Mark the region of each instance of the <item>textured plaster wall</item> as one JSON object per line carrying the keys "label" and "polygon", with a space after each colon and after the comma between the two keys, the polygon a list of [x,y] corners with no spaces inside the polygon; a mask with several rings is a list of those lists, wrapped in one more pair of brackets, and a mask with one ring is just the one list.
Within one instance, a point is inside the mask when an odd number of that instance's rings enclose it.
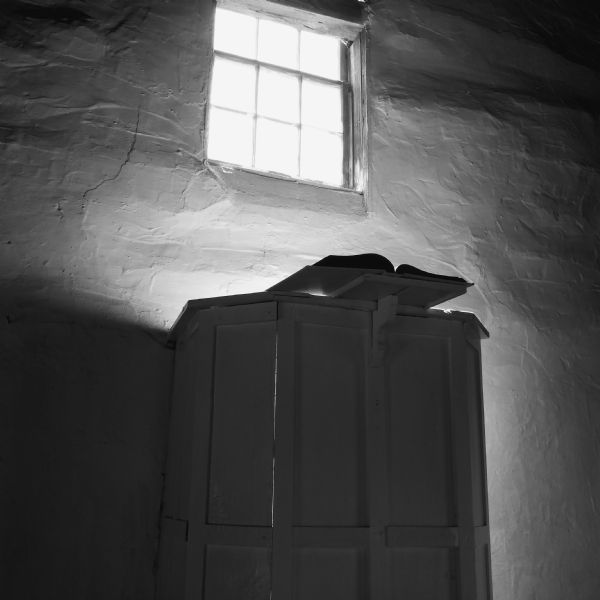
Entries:
{"label": "textured plaster wall", "polygon": [[151,598],[172,356],[160,341],[186,299],[261,290],[325,254],[374,252],[433,271],[464,276],[476,285],[451,306],[475,311],[493,335],[483,348],[494,592],[496,600],[594,600],[600,596],[600,432],[598,198],[600,193],[598,15],[566,0],[471,2],[464,0],[373,0],[368,10],[369,183],[364,197],[225,172],[205,164],[203,131],[210,59],[212,3],[207,0],[124,0],[56,2],[4,2],[0,10],[0,311],[0,489],[3,550],[0,595],[7,598]]}

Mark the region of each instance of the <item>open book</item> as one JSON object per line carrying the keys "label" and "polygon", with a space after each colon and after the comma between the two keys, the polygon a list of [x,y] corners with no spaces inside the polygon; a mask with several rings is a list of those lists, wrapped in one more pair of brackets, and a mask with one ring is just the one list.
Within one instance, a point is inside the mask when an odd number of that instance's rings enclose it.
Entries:
{"label": "open book", "polygon": [[297,295],[322,296],[333,298],[363,301],[376,301],[386,296],[396,296],[399,304],[424,308],[429,308],[437,304],[464,294],[467,287],[473,285],[460,277],[429,273],[408,264],[402,264],[395,268],[387,258],[378,254],[361,254],[346,256],[330,255],[309,266],[303,268],[270,288],[268,292]]}

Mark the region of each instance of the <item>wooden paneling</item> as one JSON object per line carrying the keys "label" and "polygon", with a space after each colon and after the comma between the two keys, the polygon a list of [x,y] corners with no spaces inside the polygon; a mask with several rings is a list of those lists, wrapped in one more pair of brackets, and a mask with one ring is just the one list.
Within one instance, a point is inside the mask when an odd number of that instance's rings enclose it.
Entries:
{"label": "wooden paneling", "polygon": [[476,558],[477,586],[477,600],[492,600],[491,583],[490,552],[489,543],[486,543],[477,548]]}
{"label": "wooden paneling", "polygon": [[295,547],[319,547],[326,548],[359,547],[364,546],[368,543],[369,535],[369,527],[320,527],[310,526],[308,527],[294,527],[292,531],[292,545]]}
{"label": "wooden paneling", "polygon": [[194,437],[199,434],[195,429],[195,417],[199,406],[194,401],[198,396],[201,383],[200,374],[209,372],[212,367],[212,344],[209,343],[207,352],[206,336],[211,337],[213,329],[209,326],[204,326],[199,335],[178,344],[175,362],[174,380],[172,389],[165,491],[163,501],[163,515],[172,518],[187,519],[189,514],[190,491],[192,470],[192,448]]}
{"label": "wooden paneling", "polygon": [[161,550],[160,598],[197,600],[491,600],[479,342],[468,338],[461,320],[396,315],[393,298],[379,302],[376,312],[312,304],[307,299],[208,309],[187,320],[178,351]]}
{"label": "wooden paneling", "polygon": [[275,455],[274,505],[273,558],[273,579],[272,600],[283,600],[290,599],[292,595],[292,521],[291,517],[293,501],[293,449],[294,407],[293,403],[295,384],[295,360],[294,356],[295,336],[295,312],[280,308],[278,312],[277,374],[276,394]]}
{"label": "wooden paneling", "polygon": [[272,534],[273,530],[271,526],[266,527],[221,525],[208,525],[204,527],[204,543],[211,545],[244,546],[266,547],[271,545],[272,541]]}
{"label": "wooden paneling", "polygon": [[257,525],[272,525],[273,443],[274,427],[273,422],[275,355],[275,322],[219,325],[216,331],[216,341],[212,422],[208,522],[218,524]]}
{"label": "wooden paneling", "polygon": [[453,547],[458,545],[458,531],[456,527],[393,527],[386,527],[386,542],[388,546],[421,547]]}
{"label": "wooden paneling", "polygon": [[294,524],[308,526],[360,526],[366,523],[364,368],[366,343],[364,332],[354,329],[307,323],[297,324],[296,339],[296,380],[294,422]]}
{"label": "wooden paneling", "polygon": [[448,549],[404,548],[391,549],[391,577],[394,599],[403,600],[458,600],[457,589],[457,575],[454,551]]}
{"label": "wooden paneling", "polygon": [[267,548],[262,548],[209,545],[206,550],[206,575],[203,600],[270,600],[271,580],[270,566],[271,560],[271,551]]}
{"label": "wooden paneling", "polygon": [[[271,302],[200,311],[183,325],[176,345],[176,377],[174,386],[163,522],[159,579],[159,598],[173,600],[212,598],[269,598],[271,584],[270,577],[274,379],[276,332],[276,303]],[[233,570],[239,569],[241,579],[234,582],[227,580]],[[255,586],[244,587],[244,577],[249,581],[258,578]],[[249,588],[254,595],[245,594]]]}
{"label": "wooden paneling", "polygon": [[482,526],[487,524],[485,460],[485,452],[483,434],[483,422],[480,374],[480,360],[478,350],[470,344],[465,344],[466,354],[467,388],[467,400],[470,417],[470,425],[469,429],[470,439],[470,451],[473,461],[473,511],[474,525]]}
{"label": "wooden paneling", "polygon": [[349,548],[304,548],[293,550],[293,581],[294,600],[363,600],[365,596],[365,587],[366,577],[364,556],[360,550]]}
{"label": "wooden paneling", "polygon": [[157,585],[158,599],[178,600],[184,598],[186,556],[187,548],[187,521],[179,520],[163,517],[161,520],[160,543],[159,553],[160,569]]}
{"label": "wooden paneling", "polygon": [[432,330],[429,335],[416,332],[411,320],[399,323],[388,333],[386,363],[387,439],[389,470],[390,520],[395,525],[428,526],[449,526],[455,524],[452,477],[452,450],[450,432],[450,396],[451,382],[449,368],[450,343],[448,339]]}
{"label": "wooden paneling", "polygon": [[[366,497],[365,416],[365,375],[368,347],[369,313],[297,304],[283,304],[279,306],[275,465],[275,480],[273,562],[273,600],[316,598],[365,598],[364,585],[366,564],[361,549],[368,538]],[[345,569],[346,577],[339,578],[339,569]]]}

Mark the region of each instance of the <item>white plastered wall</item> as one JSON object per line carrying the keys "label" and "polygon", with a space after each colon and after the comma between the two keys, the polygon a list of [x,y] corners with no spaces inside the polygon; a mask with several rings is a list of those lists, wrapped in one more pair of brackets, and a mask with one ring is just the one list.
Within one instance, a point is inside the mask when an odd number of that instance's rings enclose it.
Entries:
{"label": "white plastered wall", "polygon": [[[210,67],[212,3],[207,0],[113,2],[78,2],[52,17],[42,10],[51,3],[11,3],[2,44],[0,89],[3,99],[1,162],[2,371],[9,394],[3,402],[6,448],[7,514],[27,500],[21,519],[42,506],[52,506],[23,535],[8,518],[13,544],[8,564],[14,575],[53,572],[44,597],[77,597],[94,588],[97,597],[144,597],[153,584],[152,566],[160,492],[170,356],[146,330],[167,330],[187,299],[261,290],[327,254],[381,253],[395,262],[466,278],[476,285],[450,306],[475,312],[492,333],[483,351],[494,591],[497,600],[592,600],[598,597],[600,416],[598,360],[599,272],[597,263],[600,179],[597,141],[600,82],[593,53],[594,18],[568,3],[482,3],[378,0],[370,3],[368,55],[369,186],[363,197],[224,172],[204,162],[204,124]],[[50,501],[46,486],[34,482],[55,465],[57,485],[74,504]],[[86,540],[98,522],[110,522],[89,550]],[[144,368],[124,368],[131,353],[139,353]],[[65,467],[65,456],[88,456]],[[76,584],[68,585],[70,569],[79,572]],[[159,379],[147,389],[146,370]],[[108,478],[112,504],[102,496]],[[32,599],[42,586],[28,582]],[[44,563],[40,543],[55,563]],[[54,456],[48,468],[40,457]]]}

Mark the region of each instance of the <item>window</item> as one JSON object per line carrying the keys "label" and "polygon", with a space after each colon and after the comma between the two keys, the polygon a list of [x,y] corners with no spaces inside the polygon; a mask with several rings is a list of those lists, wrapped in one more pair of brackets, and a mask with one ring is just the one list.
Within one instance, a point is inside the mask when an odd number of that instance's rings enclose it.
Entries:
{"label": "window", "polygon": [[359,113],[360,95],[354,65],[358,62],[350,50],[356,44],[350,37],[340,35],[339,28],[333,33],[322,27],[312,28],[308,25],[269,14],[243,11],[220,6],[216,8],[214,35],[214,58],[208,124],[208,158],[250,169],[333,186],[360,189],[362,161],[358,152],[361,140],[359,128],[362,124]]}

